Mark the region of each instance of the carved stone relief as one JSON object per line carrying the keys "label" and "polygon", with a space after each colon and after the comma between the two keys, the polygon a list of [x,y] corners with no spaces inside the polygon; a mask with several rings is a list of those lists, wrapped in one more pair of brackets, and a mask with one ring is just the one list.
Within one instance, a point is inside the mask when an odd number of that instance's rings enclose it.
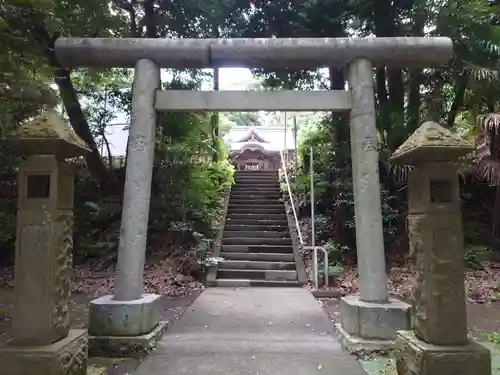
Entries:
{"label": "carved stone relief", "polygon": [[58,238],[56,252],[56,279],[54,295],[53,325],[55,330],[62,335],[62,337],[66,336],[69,330],[69,324],[68,305],[71,289],[71,285],[70,270],[72,266],[73,238],[73,212],[61,212],[57,219],[57,224],[59,231],[60,238]]}
{"label": "carved stone relief", "polygon": [[81,375],[85,374],[86,363],[88,356],[88,340],[87,336],[81,336],[79,340],[77,340],[70,346],[66,348],[60,355],[58,359],[60,373],[66,375]]}

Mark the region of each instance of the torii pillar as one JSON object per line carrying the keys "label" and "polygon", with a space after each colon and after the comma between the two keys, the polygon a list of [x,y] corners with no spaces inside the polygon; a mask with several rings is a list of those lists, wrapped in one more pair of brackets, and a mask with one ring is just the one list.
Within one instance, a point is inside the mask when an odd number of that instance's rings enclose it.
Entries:
{"label": "torii pillar", "polygon": [[[351,136],[357,246],[361,297],[345,297],[342,302],[342,324],[338,326],[346,346],[355,346],[359,343],[393,343],[397,329],[406,329],[409,324],[409,305],[388,298],[381,216],[373,80],[373,67],[423,68],[441,65],[449,61],[453,54],[453,44],[450,38],[401,37],[397,38],[325,38],[215,39],[93,38],[59,38],[55,44],[56,57],[62,66],[104,68],[114,67],[135,68],[132,114],[119,251],[117,283],[114,296],[107,296],[92,302],[90,316],[90,349],[101,344],[109,354],[112,347],[126,347],[126,342],[144,342],[143,338],[154,338],[157,331],[161,332],[161,326],[158,322],[158,296],[141,294],[154,146],[155,110],[215,111],[248,108],[248,92],[231,97],[232,93],[222,92],[188,92],[184,90],[166,93],[159,90],[159,68],[179,69],[236,66],[269,69],[313,69],[325,66],[348,69],[350,91],[327,91],[333,98],[322,110],[337,111],[351,111]],[[307,101],[294,100],[294,91],[267,94],[275,95],[254,110],[262,110],[266,105],[280,103],[281,109],[275,106],[273,110],[312,110],[306,105],[318,101],[314,94],[325,96],[311,91]]]}
{"label": "torii pillar", "polygon": [[153,61],[146,59],[139,59],[135,65],[131,112],[131,123],[129,136],[122,218],[119,242],[117,273],[114,294],[98,298],[90,302],[89,339],[89,350],[92,355],[111,356],[140,356],[148,352],[154,346],[157,339],[163,335],[167,322],[161,321],[161,295],[144,293],[143,280],[148,226],[156,128],[156,111],[154,105],[156,91],[160,86],[160,69]]}

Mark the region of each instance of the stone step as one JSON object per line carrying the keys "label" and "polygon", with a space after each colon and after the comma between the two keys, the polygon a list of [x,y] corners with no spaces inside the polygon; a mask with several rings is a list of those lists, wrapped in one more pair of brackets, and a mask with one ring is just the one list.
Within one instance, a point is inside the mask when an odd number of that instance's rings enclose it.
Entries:
{"label": "stone step", "polygon": [[226,225],[247,225],[270,226],[284,226],[288,227],[288,223],[286,218],[287,217],[283,216],[279,219],[269,219],[263,218],[258,215],[253,215],[249,218],[245,217],[244,218],[226,217]]}
{"label": "stone step", "polygon": [[234,178],[253,178],[260,179],[258,178],[264,179],[271,178],[278,179],[279,177],[277,173],[258,173],[260,174],[254,173],[253,174],[251,173],[244,174],[238,173],[240,174],[235,174]]}
{"label": "stone step", "polygon": [[259,171],[246,171],[240,170],[242,171],[235,171],[235,176],[248,175],[252,175],[256,176],[261,175],[278,175],[278,172],[276,171],[267,171],[263,170]]}
{"label": "stone step", "polygon": [[281,192],[279,186],[263,186],[257,185],[253,186],[245,185],[234,185],[231,190],[232,193],[238,193],[245,194],[249,193],[256,194],[277,194],[277,193],[281,194]]}
{"label": "stone step", "polygon": [[[284,210],[285,206],[282,202],[278,202],[274,203],[269,202],[259,205],[252,205],[245,202],[241,202],[240,200],[235,201],[229,200],[229,206],[227,207],[240,208],[254,208],[252,209],[258,208],[262,209],[267,208],[280,208]],[[250,200],[252,199],[247,199]]]}
{"label": "stone step", "polygon": [[293,250],[292,246],[288,245],[258,245],[238,244],[234,245],[230,244],[223,244],[221,247],[221,254],[232,253],[264,253],[271,254],[275,253],[286,254],[293,254]]}
{"label": "stone step", "polygon": [[227,214],[254,214],[258,215],[275,214],[280,214],[285,213],[285,209],[283,205],[277,206],[259,206],[241,205],[239,206],[229,205],[227,212]]}
{"label": "stone step", "polygon": [[269,191],[265,191],[256,189],[249,189],[247,190],[241,189],[238,190],[232,189],[230,197],[253,199],[278,199],[283,197],[279,189]]}
{"label": "stone step", "polygon": [[294,254],[276,253],[245,253],[229,252],[225,252],[220,254],[223,259],[241,261],[251,261],[274,262],[294,262]]}
{"label": "stone step", "polygon": [[278,213],[265,214],[263,213],[228,213],[227,216],[226,220],[240,219],[253,220],[259,220],[259,222],[262,222],[262,220],[286,220],[286,218],[284,210],[282,214]]}
{"label": "stone step", "polygon": [[284,205],[282,202],[278,202],[274,203],[268,202],[264,204],[258,205],[252,205],[245,202],[235,201],[230,200],[229,203],[228,208],[237,208],[239,209],[251,207],[253,209],[273,208],[280,209],[284,209]]}
{"label": "stone step", "polygon": [[279,188],[279,185],[280,186],[278,181],[274,181],[268,180],[270,181],[256,180],[244,180],[246,181],[237,180],[235,185],[233,186],[238,187],[253,187],[255,186],[260,187]]}
{"label": "stone step", "polygon": [[235,260],[226,260],[219,262],[219,270],[226,269],[238,269],[261,270],[291,270],[295,271],[295,263],[291,262],[262,261]]}
{"label": "stone step", "polygon": [[219,267],[217,278],[224,279],[239,279],[262,280],[289,281],[297,281],[297,272],[294,270],[270,270],[248,269],[220,269]]}
{"label": "stone step", "polygon": [[235,179],[236,186],[237,185],[254,185],[258,184],[269,185],[278,186],[279,182],[278,178],[255,178],[239,177]]}
{"label": "stone step", "polygon": [[220,287],[242,288],[247,287],[300,287],[298,281],[286,281],[264,280],[237,279],[217,279],[215,282],[215,286]]}
{"label": "stone step", "polygon": [[270,186],[251,185],[243,184],[236,184],[238,185],[233,185],[231,188],[231,193],[237,192],[242,193],[247,193],[263,195],[264,194],[281,194],[281,189],[278,185]]}
{"label": "stone step", "polygon": [[232,192],[229,199],[234,200],[246,202],[253,200],[262,201],[267,201],[269,202],[276,201],[282,198],[282,195],[278,192],[266,194],[254,193],[256,192],[250,193]]}
{"label": "stone step", "polygon": [[280,187],[276,185],[260,185],[242,184],[240,185],[233,185],[231,192],[235,193],[234,192],[242,194],[259,194],[264,195],[281,193]]}
{"label": "stone step", "polygon": [[278,184],[280,180],[277,176],[236,176],[233,180],[237,183],[235,184],[240,184],[250,182],[250,183],[254,182],[273,183]]}
{"label": "stone step", "polygon": [[288,226],[284,224],[273,225],[267,224],[263,224],[259,225],[257,224],[253,225],[249,225],[241,224],[239,225],[232,223],[225,226],[225,230],[230,231],[275,231],[280,233],[284,232],[288,233]]}
{"label": "stone step", "polygon": [[280,204],[283,208],[283,202],[280,201],[280,197],[273,197],[269,198],[263,197],[256,198],[247,196],[235,197],[231,195],[229,201],[229,205],[250,205],[254,206],[271,205],[276,205]]}
{"label": "stone step", "polygon": [[236,177],[234,180],[236,184],[236,185],[247,184],[269,184],[278,185],[279,183],[279,179],[277,178],[272,178],[266,177],[262,178],[242,177]]}
{"label": "stone step", "polygon": [[236,238],[240,237],[247,238],[267,238],[276,239],[291,238],[287,230],[279,231],[249,231],[237,230],[233,231],[233,230],[224,229],[224,234],[223,238]]}
{"label": "stone step", "polygon": [[222,244],[225,245],[268,245],[291,246],[292,242],[291,238],[280,238],[246,237],[224,237],[222,240]]}

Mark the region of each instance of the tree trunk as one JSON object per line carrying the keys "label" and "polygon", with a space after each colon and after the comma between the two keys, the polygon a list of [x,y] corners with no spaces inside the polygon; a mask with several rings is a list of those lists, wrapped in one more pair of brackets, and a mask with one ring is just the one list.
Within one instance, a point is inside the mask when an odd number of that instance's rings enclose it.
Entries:
{"label": "tree trunk", "polygon": [[464,97],[466,89],[466,84],[462,81],[456,83],[454,93],[454,99],[447,118],[447,127],[449,128],[453,127],[456,118],[464,102]]}
{"label": "tree trunk", "polygon": [[76,134],[85,142],[92,152],[85,157],[90,174],[97,182],[101,188],[105,188],[111,180],[111,173],[102,159],[88,123],[84,115],[71,79],[69,70],[61,66],[55,56],[55,51],[54,46],[57,35],[50,35],[48,31],[43,24],[34,20],[31,26],[32,35],[39,44],[42,52],[45,56],[49,64],[54,70],[54,79],[59,89],[60,95],[72,126]]}
{"label": "tree trunk", "polygon": [[412,69],[409,74],[409,86],[408,107],[407,130],[407,134],[411,134],[419,127],[420,119],[420,86],[422,78],[421,71],[418,69]]}
{"label": "tree trunk", "polygon": [[387,108],[388,100],[388,95],[386,83],[386,73],[385,68],[377,68],[376,73],[376,93],[378,101],[379,107],[381,109],[385,109]]}
{"label": "tree trunk", "polygon": [[296,116],[294,113],[293,118],[293,123],[294,129],[293,127],[294,137],[294,142],[295,156],[294,161],[295,171],[299,170],[298,169],[298,147],[297,128],[297,123]]}
{"label": "tree trunk", "polygon": [[143,6],[144,12],[144,22],[146,29],[146,38],[158,38],[157,27],[158,22],[156,18],[157,16],[155,9],[155,0],[144,0]]}
{"label": "tree trunk", "polygon": [[499,237],[500,229],[500,186],[496,186],[495,197],[494,205],[493,218],[493,229],[492,227],[493,239],[495,240]]}
{"label": "tree trunk", "polygon": [[[376,0],[374,8],[374,17],[375,35],[378,37],[393,37],[398,36],[399,32],[396,21],[395,8],[391,0]],[[404,107],[404,87],[402,70],[393,68],[386,71],[389,105],[392,111],[398,113],[403,113]],[[377,82],[377,90],[382,89],[382,82]],[[378,71],[381,80],[381,70]],[[381,95],[384,91],[380,91]]]}
{"label": "tree trunk", "polygon": [[[210,121],[211,123],[212,143],[214,150],[212,160],[216,163],[219,159],[218,151],[219,152],[218,146],[219,132],[219,123],[220,121],[218,112],[214,112],[211,117]],[[214,67],[213,86],[213,91],[219,91],[220,71],[220,67]],[[214,26],[214,35],[216,38],[220,38],[219,30],[218,26]]]}
{"label": "tree trunk", "polygon": [[[402,116],[404,115],[404,109],[405,89],[403,81],[403,73],[401,69],[388,69],[388,75],[387,73],[388,80],[388,84],[390,105],[393,112]],[[403,121],[403,118],[399,119]]]}
{"label": "tree trunk", "polygon": [[109,182],[110,172],[102,159],[95,141],[87,121],[84,115],[80,104],[68,70],[63,68],[55,68],[55,81],[59,89],[62,100],[72,126],[77,135],[84,140],[92,152],[86,156],[86,161],[91,175],[98,181],[99,185],[105,185]]}
{"label": "tree trunk", "polygon": [[[422,74],[421,69],[412,69],[409,73],[409,89],[408,102],[407,133],[411,134],[419,127],[420,119],[420,108],[421,104],[420,99],[420,86],[422,82]],[[422,2],[417,2],[414,7],[414,17],[411,35],[417,37],[424,36],[425,16],[425,4],[421,4]]]}

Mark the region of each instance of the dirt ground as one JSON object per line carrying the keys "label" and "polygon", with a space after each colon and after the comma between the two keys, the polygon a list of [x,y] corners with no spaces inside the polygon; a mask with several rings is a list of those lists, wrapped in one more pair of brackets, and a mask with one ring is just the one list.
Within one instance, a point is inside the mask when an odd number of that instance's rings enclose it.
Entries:
{"label": "dirt ground", "polygon": [[[480,341],[487,342],[489,332],[500,332],[500,267],[494,266],[482,271],[473,273],[469,272],[466,277],[469,300],[467,307],[468,313],[468,325],[471,336]],[[163,320],[178,319],[189,307],[200,294],[203,287],[201,283],[185,277],[180,277],[171,271],[172,267],[167,264],[160,264],[147,270],[145,281],[146,291],[163,295]],[[73,292],[70,303],[70,316],[72,327],[83,328],[87,326],[89,301],[97,296],[111,292],[113,284],[113,277],[108,273],[98,273],[80,269],[73,286]],[[0,343],[8,340],[12,314],[12,308],[14,296],[12,270],[0,270]],[[89,375],[123,375],[132,374],[139,364],[141,360],[131,359],[116,360],[92,358],[89,361]],[[409,276],[403,270],[391,274],[390,285],[391,294],[401,298],[406,295],[405,291],[409,284]],[[352,270],[343,274],[341,282],[336,285],[340,295],[356,293],[357,289],[357,281]],[[339,298],[324,298],[319,300],[333,321],[339,322]],[[376,361],[366,365],[381,364]],[[373,374],[380,375],[380,371]]]}
{"label": "dirt ground", "polygon": [[[90,374],[123,375],[131,374],[134,369],[140,364],[140,360],[134,359],[107,359],[91,358],[89,361]],[[200,294],[202,291],[195,291],[184,296],[170,297],[164,296],[162,300],[162,320],[171,320],[178,319],[188,308]],[[70,301],[70,317],[72,328],[84,328],[87,326],[89,301],[96,297],[92,294],[73,294]],[[9,333],[11,322],[14,293],[12,288],[0,289],[0,343],[9,339]]]}
{"label": "dirt ground", "polygon": [[[500,375],[500,346],[488,341],[488,333],[492,332],[496,332],[500,333],[500,303],[496,302],[494,303],[486,304],[468,303],[467,308],[467,315],[469,332],[470,336],[488,348],[492,354],[492,375]],[[395,366],[394,359],[384,356],[374,355],[367,358],[360,358],[360,363],[367,373],[367,375],[398,375]],[[332,321],[336,323],[340,320],[340,298],[318,299],[324,309],[329,315]]]}
{"label": "dirt ground", "polygon": [[[475,339],[481,341],[487,340],[488,333],[493,332],[500,332],[500,303],[496,302],[497,303],[485,304],[468,303],[467,308],[468,327],[470,335]],[[340,301],[337,297],[330,299],[319,299],[324,309],[329,315],[334,322],[339,322],[340,318]]]}

